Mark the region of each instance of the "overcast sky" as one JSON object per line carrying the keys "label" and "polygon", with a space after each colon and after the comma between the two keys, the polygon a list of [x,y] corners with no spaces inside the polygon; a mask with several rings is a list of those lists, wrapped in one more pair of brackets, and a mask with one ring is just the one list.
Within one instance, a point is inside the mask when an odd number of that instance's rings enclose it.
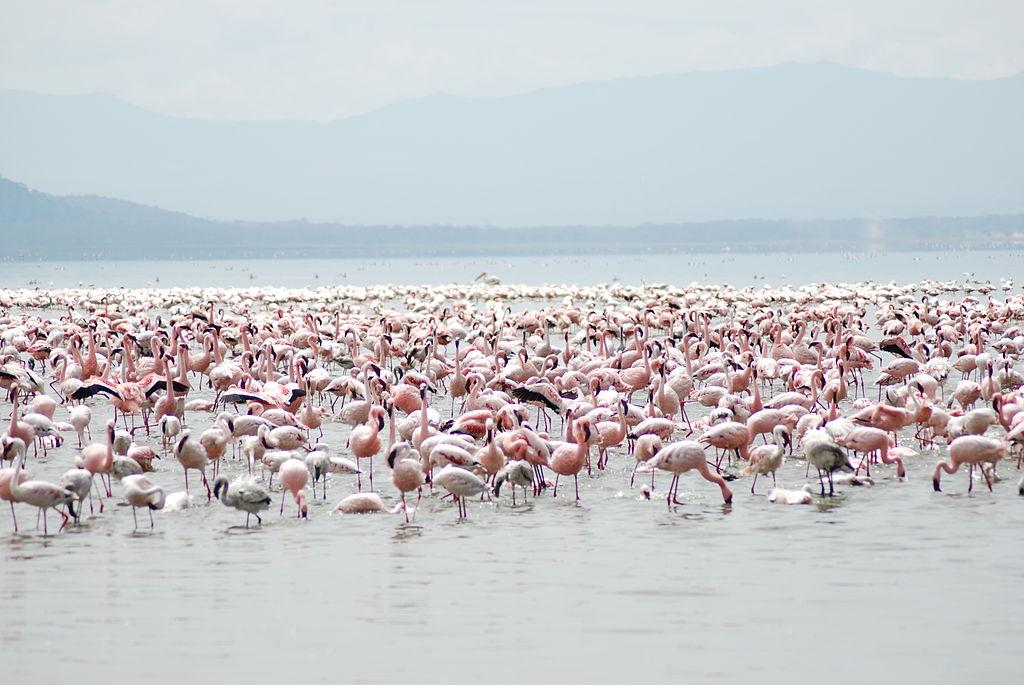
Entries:
{"label": "overcast sky", "polygon": [[546,86],[634,75],[769,65],[786,61],[827,61],[907,75],[995,78],[1024,71],[1024,1],[979,0],[956,2],[937,0],[704,0],[553,0],[500,3],[471,0],[325,2],[318,0],[291,2],[252,0],[58,2],[51,0],[0,0],[0,87],[59,93],[106,92],[161,113],[223,119],[297,118],[327,120],[362,112],[396,101],[441,92],[466,95],[503,95]]}

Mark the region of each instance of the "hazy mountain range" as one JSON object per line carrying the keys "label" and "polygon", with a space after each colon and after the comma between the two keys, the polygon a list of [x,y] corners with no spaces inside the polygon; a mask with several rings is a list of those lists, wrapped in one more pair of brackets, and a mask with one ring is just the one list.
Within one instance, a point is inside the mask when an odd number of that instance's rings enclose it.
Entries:
{"label": "hazy mountain range", "polygon": [[975,249],[1024,241],[1024,215],[969,217],[921,217],[875,221],[857,220],[735,220],[698,223],[652,224],[595,227],[577,226],[498,227],[494,226],[399,226],[320,224],[303,221],[269,222],[219,222],[100,196],[57,196],[32,190],[23,184],[0,178],[0,232],[4,245],[3,259],[170,258],[375,256],[449,256],[515,254],[558,254],[675,252],[736,250],[741,251],[788,250],[792,251],[906,249],[970,246]]}
{"label": "hazy mountain range", "polygon": [[[330,123],[294,121],[230,122],[177,118],[151,113],[107,95],[60,96],[0,91],[0,174],[51,193],[108,196],[222,220],[273,221],[303,218],[348,224],[598,225],[675,224],[713,220],[833,220],[854,217],[962,216],[1024,213],[1024,75],[990,81],[908,78],[824,64],[788,65],[767,68],[634,78],[562,87],[499,98],[426,97]],[[166,215],[97,198],[75,198],[70,208],[96,216],[128,212],[141,227],[151,221],[204,229],[197,219]]]}

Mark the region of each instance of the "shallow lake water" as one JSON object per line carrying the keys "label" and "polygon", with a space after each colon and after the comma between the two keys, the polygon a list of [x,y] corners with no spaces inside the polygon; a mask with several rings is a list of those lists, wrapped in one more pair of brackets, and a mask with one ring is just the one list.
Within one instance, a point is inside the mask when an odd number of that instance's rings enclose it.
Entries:
{"label": "shallow lake water", "polygon": [[[411,525],[400,515],[329,515],[332,505],[355,489],[354,476],[336,475],[306,521],[298,520],[289,495],[284,518],[277,513],[279,491],[262,527],[244,528],[244,514],[207,499],[193,472],[190,483],[196,506],[181,512],[155,512],[156,529],[133,530],[131,508],[114,504],[55,535],[57,517],[51,514],[49,538],[34,529],[34,511],[19,505],[20,534],[11,534],[9,518],[2,533],[2,658],[12,682],[49,677],[80,682],[206,680],[389,682],[450,680],[615,682],[648,677],[781,681],[818,676],[830,682],[917,679],[939,682],[1009,682],[1017,671],[1017,648],[1024,636],[1016,601],[1024,574],[1019,531],[1024,527],[1024,498],[1016,496],[1016,468],[1007,462],[993,494],[979,481],[968,496],[966,471],[944,478],[944,493],[932,493],[930,475],[938,454],[930,451],[910,460],[906,482],[896,481],[892,467],[874,466],[874,487],[839,487],[837,495],[804,507],[769,504],[765,479],[751,496],[748,477],[732,482],[735,503],[723,506],[718,489],[691,473],[683,477],[680,506],[667,507],[663,495],[670,476],[660,473],[650,502],[627,485],[633,458],[618,450],[608,470],[580,477],[581,503],[573,502],[571,486],[512,507],[507,489],[496,503],[471,502],[468,521],[458,521],[453,503],[426,495]],[[57,480],[74,458],[74,436],[63,447],[28,462],[33,476]],[[153,479],[171,492],[183,489],[182,472],[172,456],[159,461]],[[787,488],[806,483],[804,462],[791,458],[778,477]],[[377,459],[375,487],[394,503],[386,465]],[[332,423],[324,439],[342,452],[348,430]],[[244,471],[242,463],[224,458],[223,473]],[[212,417],[195,413],[187,420],[201,430]]]}
{"label": "shallow lake water", "polygon": [[655,283],[688,284],[692,282],[730,284],[739,287],[751,285],[800,285],[813,282],[866,281],[907,283],[927,279],[949,280],[969,278],[983,280],[1015,276],[1024,253],[1016,250],[963,251],[880,252],[672,253],[613,255],[582,255],[369,259],[275,259],[166,261],[30,261],[0,262],[0,287],[73,287],[92,284],[100,287],[253,286],[299,287],[324,285],[429,284],[467,283],[485,271],[507,283],[592,285],[616,280],[628,284]]}
{"label": "shallow lake water", "polygon": [[[1024,498],[1017,496],[1015,463],[1004,462],[993,494],[978,480],[968,496],[966,471],[943,477],[944,493],[933,493],[929,477],[942,447],[909,460],[907,480],[895,480],[893,467],[873,466],[874,487],[839,486],[837,495],[804,507],[769,504],[767,481],[751,496],[749,477],[732,482],[734,503],[724,506],[717,488],[691,472],[682,478],[679,506],[668,507],[663,497],[670,475],[660,473],[650,501],[628,483],[634,459],[618,449],[608,469],[580,478],[581,503],[572,499],[571,483],[513,508],[507,489],[496,502],[470,502],[468,521],[458,521],[453,503],[427,494],[410,525],[399,515],[329,515],[332,506],[356,488],[354,476],[333,475],[326,499],[311,503],[309,521],[297,520],[291,498],[278,516],[279,490],[262,526],[244,527],[245,515],[207,498],[192,473],[193,509],[155,513],[156,527],[133,531],[131,508],[119,505],[119,484],[105,510],[55,535],[57,517],[51,514],[49,537],[34,529],[34,511],[19,505],[20,534],[12,534],[7,509],[0,509],[0,663],[7,683],[55,679],[71,682],[239,682],[627,682],[645,680],[790,682],[808,677],[826,682],[1017,682],[1024,625],[1017,608],[1024,575]],[[837,280],[956,278],[972,258],[921,254],[937,261],[916,272],[844,276],[839,256],[832,265]],[[77,442],[70,433],[64,447],[28,461],[31,475],[55,481],[71,466]],[[161,277],[160,284],[248,284],[201,261],[180,267],[191,281]],[[168,455],[151,477],[170,492],[184,489],[181,467]],[[447,267],[445,281],[469,280],[480,271],[510,275],[479,261]],[[804,461],[792,457],[778,475],[780,484],[794,489],[806,482]],[[374,484],[389,504],[396,501],[386,464],[377,459]],[[123,285],[135,285],[167,264],[133,262]],[[324,438],[335,454],[344,454],[348,429],[333,422]],[[1013,276],[1012,263],[996,262],[978,277]],[[23,264],[1,272],[8,287],[35,267]],[[67,286],[81,265],[53,272],[48,279]],[[212,416],[193,412],[187,419],[197,433],[209,425]],[[232,477],[246,467],[226,456],[221,470]],[[107,417],[96,403],[92,425],[96,436]],[[367,283],[380,280],[383,267],[365,265]],[[110,264],[89,282],[109,285]],[[430,282],[422,269],[407,282]],[[434,406],[447,417],[450,405],[440,399]],[[719,264],[707,273],[739,273]],[[287,276],[295,264],[271,266]]]}

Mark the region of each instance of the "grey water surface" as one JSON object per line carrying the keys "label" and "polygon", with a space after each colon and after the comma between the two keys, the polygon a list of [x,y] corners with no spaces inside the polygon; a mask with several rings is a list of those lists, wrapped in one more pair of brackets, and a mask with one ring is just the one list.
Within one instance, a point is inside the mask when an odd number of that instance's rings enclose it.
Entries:
{"label": "grey water surface", "polygon": [[0,288],[97,286],[102,287],[174,287],[199,285],[217,287],[356,285],[362,286],[389,283],[409,285],[467,283],[484,271],[509,283],[534,285],[570,283],[588,285],[617,281],[629,284],[666,283],[685,285],[694,282],[748,286],[867,281],[907,283],[924,279],[993,280],[1016,276],[1024,251],[996,250],[865,252],[742,252],[604,255],[417,258],[279,259],[166,261],[162,260],[112,261],[17,261],[0,263]]}

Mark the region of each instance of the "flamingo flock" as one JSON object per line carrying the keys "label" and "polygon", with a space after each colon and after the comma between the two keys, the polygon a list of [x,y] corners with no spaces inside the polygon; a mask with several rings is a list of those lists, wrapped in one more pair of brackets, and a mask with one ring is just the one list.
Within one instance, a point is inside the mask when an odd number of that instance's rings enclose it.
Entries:
{"label": "flamingo flock", "polygon": [[[613,479],[639,503],[662,496],[670,510],[695,498],[720,497],[726,507],[743,505],[735,481],[749,479],[749,496],[789,505],[835,496],[838,488],[884,482],[894,488],[910,487],[907,465],[933,463],[930,487],[941,493],[944,478],[965,469],[969,494],[978,480],[993,497],[1006,469],[1020,470],[1024,443],[1024,376],[1018,368],[1024,345],[1024,299],[1007,280],[999,284],[926,281],[907,285],[864,283],[735,289],[727,286],[511,286],[478,282],[473,285],[223,289],[11,290],[0,292],[0,382],[8,415],[0,444],[0,498],[9,503],[12,530],[19,531],[18,510],[33,507],[46,535],[50,512],[61,517],[61,528],[95,517],[118,515],[108,500],[118,497],[131,507],[136,530],[139,510],[170,512],[200,506],[227,506],[262,524],[278,498],[276,517],[310,518],[311,503],[336,498],[331,514],[387,512],[414,521],[424,499],[449,501],[461,520],[477,508],[536,507],[540,498],[585,501],[587,479]],[[684,475],[691,472],[715,489],[678,492]],[[785,464],[810,482],[779,483]],[[1015,494],[1024,495],[1024,479],[1013,477]],[[28,475],[42,471],[63,476],[49,480]]]}

